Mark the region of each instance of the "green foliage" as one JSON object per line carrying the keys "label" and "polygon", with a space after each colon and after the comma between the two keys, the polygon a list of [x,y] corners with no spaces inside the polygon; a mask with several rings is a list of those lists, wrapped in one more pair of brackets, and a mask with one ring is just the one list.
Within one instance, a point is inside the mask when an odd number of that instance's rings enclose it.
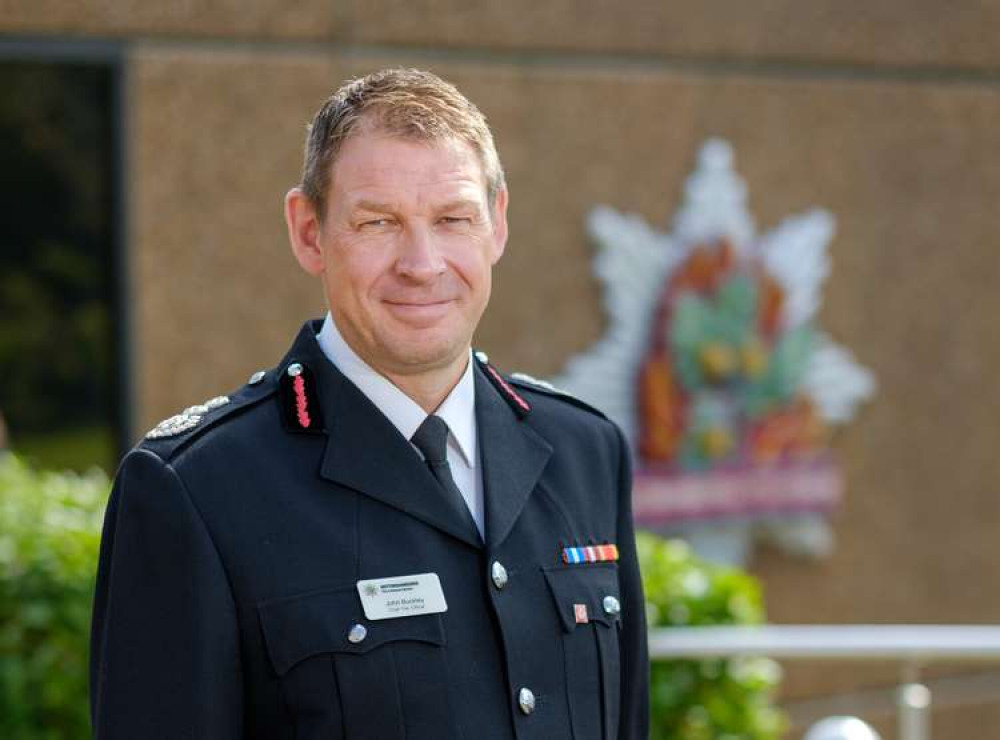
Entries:
{"label": "green foliage", "polygon": [[111,473],[116,457],[116,441],[111,429],[103,424],[91,426],[49,430],[43,433],[21,433],[11,440],[11,449],[21,460],[38,469],[88,471],[96,465]]}
{"label": "green foliage", "polygon": [[[0,736],[6,740],[60,740],[90,737],[86,664],[93,585],[103,511],[109,487],[107,476],[97,469],[86,475],[35,472],[13,454],[0,454]],[[770,702],[780,677],[776,664],[766,659],[655,661],[652,667],[653,740],[776,740],[784,727],[784,719]],[[764,619],[760,587],[753,578],[737,570],[707,565],[695,558],[684,544],[640,533],[638,543],[651,627],[761,623]]]}
{"label": "green foliage", "polygon": [[0,452],[0,736],[6,740],[60,740],[90,737],[87,695],[87,649],[94,578],[103,512],[110,484],[105,474],[97,469],[84,476],[72,473],[43,473],[34,471],[12,454]]}
{"label": "green foliage", "polygon": [[[780,668],[774,661],[764,658],[738,658],[734,659],[678,660],[654,661],[651,668],[652,740],[777,740],[785,728],[785,719],[771,701],[780,679]],[[663,540],[647,533],[639,533],[637,541],[650,627],[742,625],[762,624],[765,618],[761,589],[754,577],[735,569],[711,565],[698,559],[683,542]]]}

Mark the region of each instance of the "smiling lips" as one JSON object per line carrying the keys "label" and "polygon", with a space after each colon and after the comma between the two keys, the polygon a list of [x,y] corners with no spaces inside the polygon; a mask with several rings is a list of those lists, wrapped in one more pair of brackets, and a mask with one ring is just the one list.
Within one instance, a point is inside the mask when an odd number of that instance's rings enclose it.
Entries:
{"label": "smiling lips", "polygon": [[419,300],[415,301],[397,300],[384,300],[383,302],[391,313],[404,320],[417,323],[432,323],[449,313],[455,303],[455,298],[433,301]]}

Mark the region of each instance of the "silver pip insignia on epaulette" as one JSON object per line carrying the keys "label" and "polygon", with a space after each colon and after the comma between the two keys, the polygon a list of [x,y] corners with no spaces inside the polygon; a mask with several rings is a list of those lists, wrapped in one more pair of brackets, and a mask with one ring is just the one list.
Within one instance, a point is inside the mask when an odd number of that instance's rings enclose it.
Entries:
{"label": "silver pip insignia on epaulette", "polygon": [[541,380],[524,373],[514,373],[509,376],[511,382],[525,388],[533,389],[537,392],[560,398],[572,404],[605,418],[608,418],[602,411],[575,396],[570,392],[558,387],[547,381]]}
{"label": "silver pip insignia on epaulette", "polygon": [[224,406],[230,402],[229,396],[217,396],[203,403],[186,408],[182,412],[160,422],[146,434],[146,439],[155,439],[171,437],[196,427],[210,411]]}
{"label": "silver pip insignia on epaulette", "polygon": [[521,381],[531,385],[535,385],[555,393],[567,396],[572,396],[569,392],[562,389],[545,380],[538,379],[528,374],[519,372],[509,374],[512,379]]}

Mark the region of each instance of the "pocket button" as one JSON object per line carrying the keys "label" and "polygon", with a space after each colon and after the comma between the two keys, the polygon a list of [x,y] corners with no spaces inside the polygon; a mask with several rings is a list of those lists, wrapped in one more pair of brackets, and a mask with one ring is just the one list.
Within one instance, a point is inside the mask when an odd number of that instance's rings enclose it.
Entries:
{"label": "pocket button", "polygon": [[368,631],[366,627],[360,623],[352,626],[349,631],[347,638],[350,643],[357,644],[363,641],[367,637]]}
{"label": "pocket button", "polygon": [[609,595],[604,597],[603,602],[603,606],[605,613],[611,616],[615,616],[621,613],[621,606],[619,600],[613,596]]}

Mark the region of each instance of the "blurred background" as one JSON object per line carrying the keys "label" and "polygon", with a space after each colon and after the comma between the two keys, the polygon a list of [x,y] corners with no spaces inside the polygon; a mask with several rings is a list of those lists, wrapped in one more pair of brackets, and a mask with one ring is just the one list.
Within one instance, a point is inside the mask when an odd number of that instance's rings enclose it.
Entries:
{"label": "blurred background", "polygon": [[[769,622],[798,624],[989,623],[1000,621],[999,538],[1000,340],[1000,224],[1000,3],[909,0],[626,2],[409,0],[177,3],[4,1],[0,3],[0,405],[7,446],[30,470],[114,470],[119,456],[161,418],[243,384],[251,373],[276,362],[304,319],[324,312],[319,288],[299,272],[286,244],[281,197],[298,179],[305,125],[322,100],[345,79],[388,65],[426,67],[453,82],[484,111],[493,129],[511,190],[511,238],[477,342],[502,369],[551,377],[604,334],[606,321],[586,218],[598,204],[639,216],[667,232],[702,143],[712,136],[730,141],[760,231],[816,205],[837,219],[819,321],[878,378],[878,393],[831,442],[843,475],[843,498],[830,519],[836,547],[826,558],[802,559],[764,545],[746,563],[764,590]],[[779,699],[792,716],[788,737],[802,736],[794,717],[831,714],[851,702],[887,738],[896,732],[891,692],[899,677],[895,664],[786,664]],[[1000,665],[930,666],[924,680],[944,692],[932,715],[936,739],[1000,736]],[[7,589],[0,635],[0,677],[24,689],[26,669],[11,658],[38,614],[10,618],[18,591]],[[0,520],[0,562],[10,567],[31,536],[5,537]],[[6,524],[42,522],[6,506]],[[0,496],[13,500],[13,476]]]}

